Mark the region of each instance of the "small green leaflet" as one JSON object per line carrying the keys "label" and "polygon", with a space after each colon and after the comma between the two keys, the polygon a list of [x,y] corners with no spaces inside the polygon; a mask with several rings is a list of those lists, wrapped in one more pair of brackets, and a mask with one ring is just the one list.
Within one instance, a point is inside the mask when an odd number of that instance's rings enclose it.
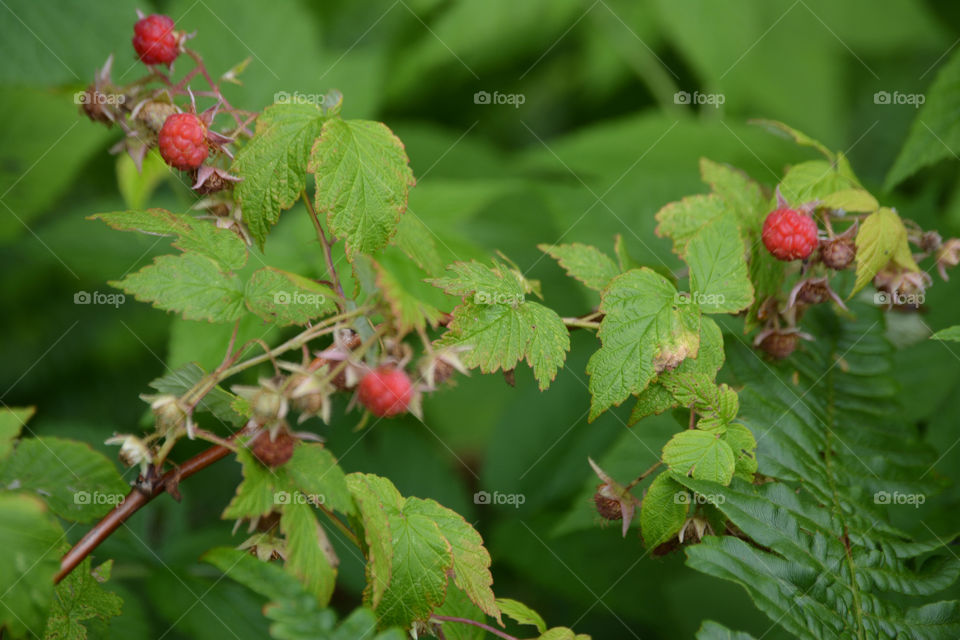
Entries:
{"label": "small green leaflet", "polygon": [[396,230],[401,216],[407,207],[409,189],[416,183],[402,143],[384,123],[361,120],[342,120],[338,118],[326,121],[311,149],[308,170],[316,177],[316,206],[319,213],[326,213],[328,226],[336,236],[345,240],[348,258],[357,252],[371,253],[387,245]]}
{"label": "small green leaflet", "polygon": [[121,501],[130,490],[129,484],[123,480],[111,460],[85,443],[56,437],[45,436],[20,439],[13,453],[0,465],[0,488],[34,493],[46,502],[51,511],[69,521],[87,523],[100,518]]}
{"label": "small green leaflet", "polygon": [[903,268],[919,272],[920,268],[913,259],[907,238],[907,231],[901,219],[893,209],[883,207],[866,218],[860,227],[856,239],[856,282],[851,296],[868,284],[880,270],[884,268],[891,260]]}
{"label": "small green leaflet", "polygon": [[51,607],[44,636],[45,640],[83,640],[88,637],[87,628],[81,623],[96,618],[103,621],[121,614],[122,601],[120,597],[104,588],[101,584],[109,580],[113,561],[109,560],[92,570],[89,556],[55,587],[56,594]]}
{"label": "small green leaflet", "polygon": [[590,636],[583,634],[577,634],[569,628],[563,627],[555,627],[540,635],[537,640],[590,640]]}
{"label": "small green leaflet", "polygon": [[768,199],[764,196],[759,184],[742,171],[726,164],[717,163],[706,158],[700,158],[700,172],[702,180],[711,187],[713,193],[722,199],[728,211],[733,213],[742,224],[741,234],[746,236],[750,230],[759,230],[768,211]]}
{"label": "small green leaflet", "polygon": [[777,121],[762,119],[753,119],[750,123],[761,127],[777,136],[790,138],[799,145],[811,147],[817,150],[829,160],[834,161],[835,155],[828,148],[818,141],[803,133],[781,122]]}
{"label": "small green leaflet", "polygon": [[293,207],[306,185],[307,165],[313,143],[320,134],[325,118],[317,105],[303,103],[273,104],[258,117],[254,136],[236,155],[230,171],[243,179],[235,186],[235,193],[241,203],[244,222],[259,246],[263,249],[270,227],[278,222],[281,211]]}
{"label": "small green leaflet", "polygon": [[737,416],[739,408],[738,395],[727,384],[717,385],[706,375],[695,373],[678,373],[664,379],[663,384],[680,406],[693,407],[699,418],[697,425],[699,429],[709,430],[724,427]]}
{"label": "small green leaflet", "polygon": [[248,309],[265,320],[284,326],[295,324],[304,325],[315,318],[336,312],[337,308],[336,301],[337,295],[329,288],[314,281],[296,274],[269,267],[265,267],[253,273],[245,288],[244,295]]}
{"label": "small green leaflet", "polygon": [[411,214],[401,216],[396,232],[390,243],[398,247],[425,272],[429,275],[436,276],[440,275],[444,269],[443,261],[437,249],[435,235],[422,220],[411,212]]}
{"label": "small green leaflet", "polygon": [[684,257],[690,269],[690,285],[693,300],[704,313],[736,313],[751,305],[754,299],[753,287],[750,281],[745,256],[745,248],[736,224],[732,218],[724,216],[705,225],[688,243]]}
{"label": "small green leaflet", "polygon": [[535,286],[515,270],[495,262],[491,268],[476,262],[458,262],[447,267],[454,276],[430,280],[449,294],[462,296],[467,299],[453,311],[453,319],[438,345],[470,347],[460,357],[463,363],[470,368],[479,367],[483,373],[512,370],[523,358],[530,365],[541,390],[548,388],[565,359],[570,347],[569,333],[561,318],[549,308],[525,298]]}
{"label": "small green leaflet", "polygon": [[408,259],[394,247],[387,247],[374,258],[362,255],[355,256],[353,263],[355,271],[365,270],[372,278],[375,285],[367,293],[374,296],[381,296],[400,331],[407,332],[417,328],[436,327],[442,316],[441,311],[435,305],[445,302],[443,294],[425,283],[427,273]]}
{"label": "small green leaflet", "polygon": [[277,494],[281,491],[287,490],[279,478],[263,465],[259,463],[247,447],[239,447],[236,452],[237,458],[242,466],[243,479],[237,488],[235,495],[224,511],[221,517],[225,519],[257,518],[267,515],[273,511],[279,502]]}
{"label": "small green leaflet", "polygon": [[831,194],[820,199],[822,206],[832,209],[843,210],[847,212],[874,212],[879,208],[879,204],[874,196],[865,190],[861,189],[844,189]]}
{"label": "small green leaflet", "polygon": [[723,440],[718,432],[694,429],[680,432],[674,435],[663,448],[662,460],[672,471],[682,475],[726,485],[730,483],[735,471],[735,455],[729,444]]}
{"label": "small green leaflet", "polygon": [[414,621],[428,619],[433,610],[444,602],[448,588],[448,576],[452,576],[455,583],[482,611],[499,619],[500,612],[490,587],[493,581],[489,571],[490,559],[479,535],[461,516],[431,500],[402,497],[388,479],[368,474],[353,473],[347,476],[347,481],[359,509],[367,556],[367,588],[364,598],[372,604],[382,624],[394,624],[407,628]]}
{"label": "small green leaflet", "polygon": [[526,605],[518,601],[505,598],[497,598],[495,602],[502,613],[520,624],[531,625],[537,628],[538,632],[542,634],[546,631],[547,626],[541,615]]}
{"label": "small green leaflet", "polygon": [[674,537],[681,529],[686,521],[689,502],[689,494],[685,488],[674,480],[667,471],[656,476],[646,491],[641,505],[640,522],[644,544],[647,549],[653,549]]}
{"label": "small green leaflet", "polygon": [[293,486],[304,494],[310,496],[321,496],[324,506],[349,516],[356,514],[356,508],[347,486],[345,474],[338,465],[332,453],[320,443],[302,443],[297,445],[290,460],[285,463],[280,471],[286,474]]}
{"label": "small green leaflet", "polygon": [[337,572],[336,567],[339,563],[334,553],[330,542],[314,514],[314,507],[306,502],[289,501],[282,505],[280,528],[286,539],[286,554],[284,566],[286,571],[297,578],[311,594],[315,596],[323,607],[329,603],[335,587]]}
{"label": "small green leaflet", "polygon": [[0,492],[0,548],[4,549],[5,561],[0,564],[0,592],[5,606],[0,607],[0,628],[5,628],[11,637],[41,636],[54,593],[53,577],[59,568],[62,546],[66,541],[61,527],[39,499],[31,495]]}
{"label": "small green leaflet", "polygon": [[214,261],[221,271],[235,271],[243,267],[247,260],[247,247],[237,234],[232,231],[218,228],[208,220],[201,220],[186,214],[176,214],[163,209],[154,208],[145,210],[136,210],[97,214],[87,218],[101,220],[113,228],[122,231],[136,231],[150,235],[167,236],[177,236],[172,245],[185,253],[193,253],[202,255]]}
{"label": "small green leaflet", "polygon": [[699,348],[700,312],[695,304],[678,304],[678,292],[668,280],[647,268],[630,271],[615,278],[604,292],[600,308],[605,315],[598,333],[603,346],[588,360],[587,372],[590,376],[589,388],[592,396],[590,421],[612,406],[618,405],[631,395],[641,393],[658,373],[676,368],[684,359],[696,357]]}
{"label": "small green leaflet", "polygon": [[846,192],[859,189],[859,184],[853,179],[840,173],[837,168],[831,162],[824,160],[814,160],[794,165],[789,169],[779,185],[783,197],[790,203],[795,205],[829,197],[838,192]]}
{"label": "small green leaflet", "polygon": [[939,331],[931,335],[931,339],[946,341],[951,341],[960,342],[960,325],[956,325]]}
{"label": "small green leaflet", "polygon": [[554,258],[569,275],[595,291],[601,291],[608,285],[611,280],[621,273],[621,269],[609,256],[592,246],[578,243],[564,245],[538,245],[539,249]]}
{"label": "small green leaflet", "polygon": [[[198,364],[191,362],[183,365],[150,382],[149,386],[161,393],[181,396],[194,386],[207,374]],[[239,427],[246,421],[245,416],[235,411],[232,405],[238,397],[217,385],[212,388],[200,401],[196,406],[196,410],[209,412],[223,423]]]}
{"label": "small green leaflet", "polygon": [[735,475],[751,482],[758,469],[758,464],[756,453],[757,442],[751,431],[744,425],[737,423],[729,423],[722,438],[729,444],[735,455]]}
{"label": "small green leaflet", "polygon": [[721,197],[714,194],[688,196],[679,201],[668,204],[661,208],[655,216],[659,224],[655,230],[658,236],[671,238],[673,242],[673,251],[678,255],[683,256],[688,242],[707,224],[722,216],[728,215],[728,207]]}
{"label": "small green leaflet", "polygon": [[704,621],[697,633],[696,640],[755,640],[755,638],[749,634],[744,632],[734,632],[711,620]]}

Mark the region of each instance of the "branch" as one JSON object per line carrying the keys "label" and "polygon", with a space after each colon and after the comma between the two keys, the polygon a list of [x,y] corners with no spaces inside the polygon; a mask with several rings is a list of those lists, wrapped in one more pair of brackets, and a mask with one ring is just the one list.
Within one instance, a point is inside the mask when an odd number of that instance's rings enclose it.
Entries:
{"label": "branch", "polygon": [[176,496],[177,486],[180,481],[203,469],[226,456],[230,451],[227,447],[215,445],[189,459],[177,468],[168,471],[145,487],[134,487],[128,495],[65,554],[61,561],[61,568],[54,578],[54,582],[58,583],[65,577],[131,516],[156,497],[167,491]]}
{"label": "branch", "polygon": [[495,635],[506,640],[518,640],[517,638],[486,624],[470,619],[449,616],[437,615],[433,615],[431,618],[438,621],[445,622],[456,622],[475,626]]}

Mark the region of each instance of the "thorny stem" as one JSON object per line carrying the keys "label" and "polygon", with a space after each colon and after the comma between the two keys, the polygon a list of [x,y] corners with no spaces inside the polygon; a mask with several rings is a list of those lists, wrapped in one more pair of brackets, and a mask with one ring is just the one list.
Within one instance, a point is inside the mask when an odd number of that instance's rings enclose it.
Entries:
{"label": "thorny stem", "polygon": [[478,627],[505,640],[519,640],[514,636],[510,635],[491,626],[481,622],[470,619],[458,617],[439,615],[433,615],[430,619],[443,622],[454,622],[466,624]]}
{"label": "thorny stem", "polygon": [[306,192],[302,190],[301,195],[316,230],[318,239],[322,245],[328,274],[334,284],[337,291],[342,301],[346,302],[346,298],[343,288],[332,259],[331,245],[323,229],[316,211]]}
{"label": "thorny stem", "polygon": [[625,487],[625,491],[629,491],[636,486],[651,474],[662,465],[662,461],[659,460],[642,473]]}

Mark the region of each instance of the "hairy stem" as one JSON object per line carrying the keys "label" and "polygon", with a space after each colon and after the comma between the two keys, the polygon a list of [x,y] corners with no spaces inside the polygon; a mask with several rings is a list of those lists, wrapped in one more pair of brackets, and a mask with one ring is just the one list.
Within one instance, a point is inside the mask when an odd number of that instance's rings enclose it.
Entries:
{"label": "hairy stem", "polygon": [[328,240],[315,209],[306,192],[302,190],[301,195],[316,230],[318,239],[322,245],[328,274],[342,300],[346,300],[343,288],[333,262],[332,257],[331,244]]}

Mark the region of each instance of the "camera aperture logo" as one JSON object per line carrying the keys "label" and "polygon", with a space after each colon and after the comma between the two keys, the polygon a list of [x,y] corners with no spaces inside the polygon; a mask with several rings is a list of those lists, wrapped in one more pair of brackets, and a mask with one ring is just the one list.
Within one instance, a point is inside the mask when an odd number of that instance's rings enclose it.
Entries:
{"label": "camera aperture logo", "polygon": [[481,90],[474,94],[474,103],[480,105],[511,105],[518,110],[520,106],[525,103],[526,98],[524,94],[507,94],[496,91],[491,93],[486,91]]}
{"label": "camera aperture logo", "polygon": [[496,491],[491,493],[483,490],[474,493],[474,504],[479,505],[509,505],[518,508],[525,503],[525,494],[507,494]]}
{"label": "camera aperture logo", "polygon": [[126,298],[124,294],[120,293],[102,293],[98,291],[89,292],[85,291],[79,291],[75,293],[73,298],[74,304],[81,305],[110,305],[116,308],[125,303]]}
{"label": "camera aperture logo", "polygon": [[274,304],[281,305],[298,305],[319,307],[325,303],[326,299],[324,295],[320,294],[305,293],[301,291],[279,291],[274,294]]}

